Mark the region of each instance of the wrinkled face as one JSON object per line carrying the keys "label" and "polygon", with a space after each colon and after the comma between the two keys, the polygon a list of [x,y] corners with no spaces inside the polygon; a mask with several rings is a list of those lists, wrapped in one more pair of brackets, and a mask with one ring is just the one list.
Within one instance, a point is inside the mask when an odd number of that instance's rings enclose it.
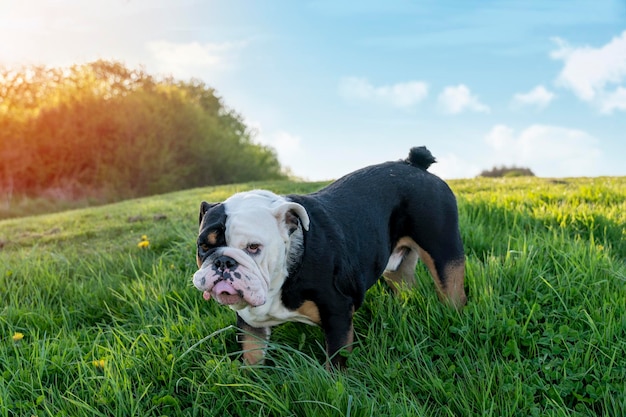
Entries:
{"label": "wrinkled face", "polygon": [[274,194],[263,191],[252,191],[234,195],[223,203],[215,204],[202,203],[200,213],[200,227],[197,245],[197,261],[199,269],[193,276],[194,286],[202,291],[205,299],[215,299],[218,303],[232,306],[235,310],[250,306],[255,307],[265,304],[269,293],[278,290],[287,275],[287,265],[292,235],[301,226],[308,229],[308,217],[303,207]]}

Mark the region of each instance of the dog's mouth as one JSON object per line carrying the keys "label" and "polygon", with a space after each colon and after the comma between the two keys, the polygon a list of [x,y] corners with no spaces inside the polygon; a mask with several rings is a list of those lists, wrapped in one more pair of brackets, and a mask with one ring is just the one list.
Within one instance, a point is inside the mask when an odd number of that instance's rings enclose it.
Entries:
{"label": "dog's mouth", "polygon": [[215,299],[219,304],[229,306],[237,311],[247,306],[256,307],[265,304],[268,290],[269,279],[266,279],[262,272],[252,259],[248,259],[242,251],[231,248],[223,248],[211,257],[207,258],[198,270],[193,274],[193,285],[202,292],[205,300]]}
{"label": "dog's mouth", "polygon": [[211,291],[203,291],[203,297],[206,301],[213,297],[219,304],[226,305],[233,305],[240,304],[245,302],[242,292],[234,287],[231,283],[225,280],[221,280],[215,284]]}

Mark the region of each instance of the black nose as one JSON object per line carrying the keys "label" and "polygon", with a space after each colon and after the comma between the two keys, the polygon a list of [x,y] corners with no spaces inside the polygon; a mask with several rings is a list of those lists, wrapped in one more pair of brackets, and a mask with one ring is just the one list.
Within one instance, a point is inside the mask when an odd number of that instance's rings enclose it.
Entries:
{"label": "black nose", "polygon": [[232,258],[231,257],[222,255],[214,260],[213,264],[216,269],[222,271],[226,270],[227,269],[233,269],[237,266],[237,262]]}

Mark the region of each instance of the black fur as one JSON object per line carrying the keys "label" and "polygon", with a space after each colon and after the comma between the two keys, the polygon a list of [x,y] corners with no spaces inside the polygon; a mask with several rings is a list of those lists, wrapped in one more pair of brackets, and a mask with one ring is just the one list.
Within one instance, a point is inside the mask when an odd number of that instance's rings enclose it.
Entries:
{"label": "black fur", "polygon": [[[226,245],[225,236],[225,225],[227,216],[224,205],[220,203],[212,204],[202,201],[199,215],[200,225],[199,234],[197,240],[197,258],[199,263],[203,262],[206,258],[218,248]],[[209,237],[212,233],[215,238],[215,242],[210,241]]]}
{"label": "black fur", "polygon": [[[304,253],[297,273],[289,277],[283,286],[282,301],[287,308],[296,309],[306,300],[313,301],[318,307],[329,346],[329,354],[334,353],[331,344],[340,345],[351,322],[351,313],[361,306],[366,291],[381,277],[391,253],[400,238],[409,236],[436,260],[438,269],[465,256],[458,228],[456,199],[446,183],[425,169],[436,160],[425,147],[415,147],[405,161],[389,162],[364,168],[342,178],[316,193],[305,195],[287,195],[288,199],[304,206],[311,219],[310,230],[304,233]],[[445,277],[442,269],[439,275]]]}

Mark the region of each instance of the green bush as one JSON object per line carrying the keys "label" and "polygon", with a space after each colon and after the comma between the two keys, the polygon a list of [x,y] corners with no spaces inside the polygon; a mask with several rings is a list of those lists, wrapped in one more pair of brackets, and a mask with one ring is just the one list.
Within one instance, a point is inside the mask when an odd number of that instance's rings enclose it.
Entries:
{"label": "green bush", "polygon": [[494,167],[490,170],[483,170],[479,175],[479,177],[487,177],[491,178],[500,177],[514,177],[531,176],[535,176],[531,169],[513,166],[509,167],[503,166],[498,167]]}

